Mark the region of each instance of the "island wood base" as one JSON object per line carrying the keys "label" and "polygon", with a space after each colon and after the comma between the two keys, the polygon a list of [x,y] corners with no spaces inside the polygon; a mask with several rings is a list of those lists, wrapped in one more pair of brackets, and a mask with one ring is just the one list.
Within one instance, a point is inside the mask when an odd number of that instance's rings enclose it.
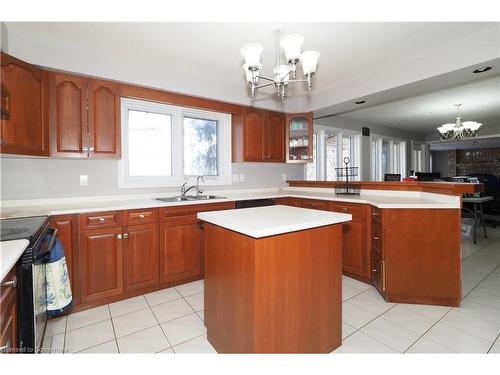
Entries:
{"label": "island wood base", "polygon": [[328,353],[341,346],[342,280],[342,225],[337,224],[261,238],[253,238],[206,222],[204,235],[205,247],[205,322],[209,341],[219,353]]}

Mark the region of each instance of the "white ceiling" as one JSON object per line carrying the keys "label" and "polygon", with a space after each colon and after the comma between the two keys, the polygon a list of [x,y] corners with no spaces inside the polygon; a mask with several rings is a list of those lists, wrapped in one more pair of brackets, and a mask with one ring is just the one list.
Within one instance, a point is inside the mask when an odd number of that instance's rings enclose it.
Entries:
{"label": "white ceiling", "polygon": [[[269,74],[275,64],[273,24],[268,23],[50,23],[7,22],[9,52],[38,64],[60,69],[95,75],[105,74],[110,78],[245,104],[250,103],[241,66],[244,61],[238,50],[246,43],[255,41],[264,45],[263,72]],[[313,49],[322,52],[311,97],[303,86],[291,88],[286,110],[313,110],[364,94],[399,85],[447,71],[451,68],[459,68],[500,56],[500,50],[491,47],[499,44],[499,23],[286,23],[282,25],[285,34],[299,32],[305,36],[304,50]],[[259,94],[255,105],[267,108],[280,108],[279,100],[269,93]],[[428,54],[432,52],[436,58],[430,62]]]}
{"label": "white ceiling", "polygon": [[436,131],[436,127],[446,123],[453,123],[456,116],[454,104],[463,103],[460,110],[463,121],[475,121],[483,123],[484,128],[493,127],[500,129],[500,74],[489,78],[429,93],[366,108],[341,114],[342,117],[416,132],[425,133]]}

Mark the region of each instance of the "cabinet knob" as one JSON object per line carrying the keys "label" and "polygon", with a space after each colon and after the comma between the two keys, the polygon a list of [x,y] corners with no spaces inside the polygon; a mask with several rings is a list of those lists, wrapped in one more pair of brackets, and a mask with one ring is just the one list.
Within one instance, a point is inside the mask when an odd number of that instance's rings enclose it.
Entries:
{"label": "cabinet knob", "polygon": [[375,240],[379,240],[379,237],[375,236],[372,238]]}
{"label": "cabinet knob", "polygon": [[122,239],[122,234],[117,234],[117,239],[120,240]]}
{"label": "cabinet knob", "polygon": [[82,151],[86,151],[85,152],[89,151],[89,147],[85,146],[82,148]]}
{"label": "cabinet knob", "polygon": [[372,213],[373,216],[378,216],[378,212],[374,211]]}
{"label": "cabinet knob", "polygon": [[343,209],[342,207],[343,212],[348,212],[348,210],[345,206]]}
{"label": "cabinet knob", "polygon": [[17,278],[15,275],[14,278],[12,280],[4,282],[0,284],[1,287],[11,287],[16,288],[17,286]]}
{"label": "cabinet knob", "polygon": [[99,218],[98,219],[99,223],[104,223],[105,221],[105,219],[101,217]]}
{"label": "cabinet knob", "polygon": [[142,214],[139,214],[138,217],[139,220],[142,220],[146,217]]}
{"label": "cabinet knob", "polygon": [[378,271],[375,267],[374,269],[373,267],[372,272],[378,272]]}
{"label": "cabinet knob", "polygon": [[95,150],[94,147],[90,147],[89,150],[89,152],[93,152]]}
{"label": "cabinet knob", "polygon": [[123,238],[126,239],[128,238],[128,233],[124,233],[126,234],[123,234]]}

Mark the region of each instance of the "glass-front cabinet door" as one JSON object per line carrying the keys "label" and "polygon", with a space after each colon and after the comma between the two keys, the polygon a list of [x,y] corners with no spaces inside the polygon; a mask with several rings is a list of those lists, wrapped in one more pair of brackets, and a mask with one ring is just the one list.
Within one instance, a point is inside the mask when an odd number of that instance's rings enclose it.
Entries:
{"label": "glass-front cabinet door", "polygon": [[303,113],[299,114],[288,114],[287,117],[287,163],[307,163],[313,161],[312,145],[313,141],[313,124],[312,113]]}

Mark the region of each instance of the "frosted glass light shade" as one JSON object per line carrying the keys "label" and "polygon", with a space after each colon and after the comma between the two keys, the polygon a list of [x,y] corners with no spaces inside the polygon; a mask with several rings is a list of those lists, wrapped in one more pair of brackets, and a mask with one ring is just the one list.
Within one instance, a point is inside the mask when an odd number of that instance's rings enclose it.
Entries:
{"label": "frosted glass light shade", "polygon": [[443,128],[445,127],[441,126],[436,129],[438,130],[440,134],[445,134],[447,131]]}
{"label": "frosted glass light shade", "polygon": [[260,60],[263,49],[263,48],[260,44],[256,43],[249,43],[242,47],[240,51],[242,55],[245,59],[245,63],[249,66],[253,66],[260,65]]}
{"label": "frosted glass light shade", "polygon": [[253,83],[253,81],[256,85],[258,81],[258,75],[260,71],[262,65],[261,64],[255,65],[258,69],[254,72],[255,80],[254,82],[252,72],[249,68],[249,65],[247,64],[243,64],[245,65],[242,65],[243,70],[245,71],[247,83]]}
{"label": "frosted glass light shade", "polygon": [[290,65],[280,65],[276,67],[273,70],[275,77],[274,79],[276,83],[279,83],[283,81],[284,84],[288,84],[288,82],[292,68]]}
{"label": "frosted glass light shade", "polygon": [[450,131],[454,129],[455,125],[456,124],[451,123],[447,123],[449,124],[445,124],[441,126],[445,131]]}
{"label": "frosted glass light shade", "polygon": [[471,129],[470,130],[474,131],[478,130],[481,126],[483,124],[473,121],[466,121],[461,124],[467,129]]}
{"label": "frosted glass light shade", "polygon": [[301,55],[301,49],[304,38],[301,34],[290,34],[281,39],[280,44],[284,50],[287,61],[291,61],[300,59]]}
{"label": "frosted glass light shade", "polygon": [[316,70],[317,64],[320,54],[319,52],[315,51],[307,51],[301,54],[301,60],[304,77],[310,74],[314,74]]}

